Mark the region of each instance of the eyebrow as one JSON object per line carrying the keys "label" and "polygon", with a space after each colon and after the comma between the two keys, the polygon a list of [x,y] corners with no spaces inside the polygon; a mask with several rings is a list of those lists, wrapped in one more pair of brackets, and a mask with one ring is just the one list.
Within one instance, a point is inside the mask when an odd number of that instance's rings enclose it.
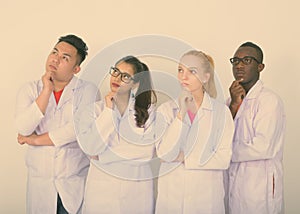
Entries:
{"label": "eyebrow", "polygon": [[[64,56],[67,56],[71,58],[72,56],[71,55],[67,53],[63,53]],[[58,52],[59,52],[59,51],[55,46],[53,49]]]}
{"label": "eyebrow", "polygon": [[126,74],[130,76],[132,76],[132,75],[125,71],[121,71],[119,68],[115,67],[113,67],[117,70],[122,74]]}

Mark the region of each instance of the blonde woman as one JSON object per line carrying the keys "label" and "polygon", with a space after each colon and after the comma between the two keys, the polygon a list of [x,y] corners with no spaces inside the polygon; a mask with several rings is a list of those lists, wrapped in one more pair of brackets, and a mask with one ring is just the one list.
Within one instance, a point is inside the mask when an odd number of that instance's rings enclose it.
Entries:
{"label": "blonde woman", "polygon": [[185,213],[189,214],[196,213],[218,214],[225,213],[224,202],[223,170],[227,169],[229,165],[231,157],[231,145],[234,129],[233,121],[229,110],[226,105],[215,100],[217,94],[214,79],[214,63],[211,57],[200,51],[193,50],[184,54],[181,58],[178,67],[178,80],[182,88],[182,91],[178,98],[178,103],[171,101],[165,103],[160,106],[157,113],[156,124],[156,130],[164,130],[156,147],[158,156],[161,160],[160,175],[158,182],[158,195],[156,209],[156,214],[179,213]]}

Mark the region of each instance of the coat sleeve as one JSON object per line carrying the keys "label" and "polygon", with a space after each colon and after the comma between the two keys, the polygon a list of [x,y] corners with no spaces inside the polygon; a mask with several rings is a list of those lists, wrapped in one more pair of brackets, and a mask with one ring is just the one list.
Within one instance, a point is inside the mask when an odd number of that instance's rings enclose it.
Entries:
{"label": "coat sleeve", "polygon": [[155,133],[154,129],[153,124],[155,117],[155,113],[152,109],[149,112],[149,117],[144,127],[142,128],[136,127],[135,120],[129,120],[134,118],[130,114],[127,118],[128,120],[123,120],[116,123],[112,120],[112,117],[107,114],[103,114],[103,118],[97,122],[97,127],[100,134],[103,140],[107,146],[105,150],[98,154],[99,162],[106,164],[116,162],[128,162],[135,165],[138,164],[142,164],[151,160],[154,154],[154,149]]}
{"label": "coat sleeve", "polygon": [[237,118],[236,125],[236,132],[235,139],[233,143],[233,154],[232,161],[234,162],[249,161],[265,159],[269,159],[274,158],[276,154],[282,150],[283,141],[285,128],[285,116],[283,106],[281,100],[277,96],[273,95],[268,95],[260,98],[257,102],[256,109],[252,109],[252,113],[248,111],[243,117]]}
{"label": "coat sleeve", "polygon": [[20,89],[17,95],[16,104],[15,119],[15,123],[17,130],[18,133],[25,136],[31,135],[35,130],[41,121],[44,117],[43,113],[40,110],[35,100],[37,100],[36,99],[38,95],[37,86],[37,82],[33,82],[25,85]]}
{"label": "coat sleeve", "polygon": [[[232,155],[232,141],[234,133],[234,125],[230,111],[225,106],[225,111],[223,111],[224,117],[224,124],[219,127],[217,127],[221,124],[217,124],[215,128],[213,126],[212,132],[216,131],[220,134],[218,139],[212,138],[217,141],[215,142],[220,142],[209,148],[210,152],[210,155],[206,156],[205,153],[209,150],[202,150],[204,151],[201,155],[200,162],[198,162],[198,169],[208,169],[223,170],[228,168],[229,167]],[[220,116],[218,116],[218,117],[220,121]]]}
{"label": "coat sleeve", "polygon": [[[97,128],[97,121],[101,121],[103,119],[101,116],[102,114],[107,116],[111,115],[111,110],[107,108],[106,107],[103,111],[103,103],[104,102],[101,101],[94,103],[87,106],[76,113],[74,121],[75,121],[76,134],[79,145],[83,151],[87,154],[91,156],[97,155],[98,153],[103,151],[105,149],[106,145],[100,135]],[[100,113],[100,118],[99,116]]]}
{"label": "coat sleeve", "polygon": [[180,152],[182,146],[187,136],[188,131],[189,127],[184,123],[176,117],[176,113],[174,113],[175,109],[173,109],[171,105],[166,104],[161,106],[158,110],[157,115],[155,128],[156,130],[156,139],[157,137],[156,150],[157,156],[161,159],[167,162],[171,162],[176,159]]}
{"label": "coat sleeve", "polygon": [[[62,125],[62,126],[53,130],[49,131],[49,136],[51,140],[54,144],[56,146],[62,146],[69,143],[76,141],[76,130],[75,132],[76,127],[74,126],[75,122],[75,120],[72,116],[73,119],[67,123]],[[79,98],[73,102],[73,110],[72,109],[69,111],[73,111],[73,116],[74,115],[79,111],[89,104],[93,103],[98,100],[100,99],[98,88],[92,84],[88,83],[87,84],[81,92],[81,96],[76,97]]]}

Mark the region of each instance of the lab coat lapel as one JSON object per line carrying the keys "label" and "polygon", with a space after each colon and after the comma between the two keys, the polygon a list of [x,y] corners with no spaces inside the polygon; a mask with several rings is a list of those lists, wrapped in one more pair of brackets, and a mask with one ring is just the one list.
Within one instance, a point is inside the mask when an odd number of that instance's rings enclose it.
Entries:
{"label": "lab coat lapel", "polygon": [[260,80],[258,80],[255,84],[249,91],[245,97],[241,105],[240,106],[238,111],[234,119],[236,122],[241,115],[245,108],[248,108],[247,104],[249,100],[255,99],[263,88],[263,82]]}
{"label": "lab coat lapel", "polygon": [[[187,150],[184,152],[188,152],[191,151],[194,147],[196,142],[203,142],[200,144],[203,144],[203,149],[207,143],[207,140],[210,133],[210,129],[211,123],[210,118],[210,111],[212,111],[211,104],[211,102],[209,96],[205,93],[201,107],[198,110],[195,118],[193,122],[190,127],[190,133],[189,133],[185,150]],[[190,123],[190,120],[187,115],[187,119]]]}
{"label": "lab coat lapel", "polygon": [[74,92],[76,88],[80,87],[80,81],[78,81],[78,78],[74,76],[71,80],[68,85],[66,85],[64,89],[60,99],[57,106],[57,109],[59,109],[67,103],[71,102],[73,97],[74,97]]}
{"label": "lab coat lapel", "polygon": [[201,106],[198,110],[195,118],[193,122],[193,124],[198,124],[202,117],[204,116],[204,112],[208,110],[209,111],[213,110],[212,109],[211,106],[211,102],[208,94],[206,93],[204,93],[203,101],[202,102]]}

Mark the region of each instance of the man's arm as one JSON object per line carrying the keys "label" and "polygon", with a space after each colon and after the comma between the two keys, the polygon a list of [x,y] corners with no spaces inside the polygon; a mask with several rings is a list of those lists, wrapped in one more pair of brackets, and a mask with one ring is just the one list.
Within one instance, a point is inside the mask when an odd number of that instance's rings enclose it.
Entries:
{"label": "man's arm", "polygon": [[241,104],[244,97],[245,97],[246,93],[244,89],[240,84],[241,81],[243,81],[243,79],[239,79],[241,80],[235,81],[233,82],[229,89],[231,98],[231,101],[229,105],[229,108],[233,118],[235,118],[237,112]]}
{"label": "man's arm", "polygon": [[45,114],[47,106],[48,106],[50,96],[53,91],[54,87],[52,80],[52,73],[49,71],[48,71],[42,76],[43,88],[41,92],[37,98],[36,101],[37,105],[42,113]]}
{"label": "man's arm", "polygon": [[18,143],[22,145],[25,144],[36,146],[55,146],[49,137],[48,133],[44,133],[46,134],[38,135],[34,134],[27,136],[25,136],[18,134]]}

